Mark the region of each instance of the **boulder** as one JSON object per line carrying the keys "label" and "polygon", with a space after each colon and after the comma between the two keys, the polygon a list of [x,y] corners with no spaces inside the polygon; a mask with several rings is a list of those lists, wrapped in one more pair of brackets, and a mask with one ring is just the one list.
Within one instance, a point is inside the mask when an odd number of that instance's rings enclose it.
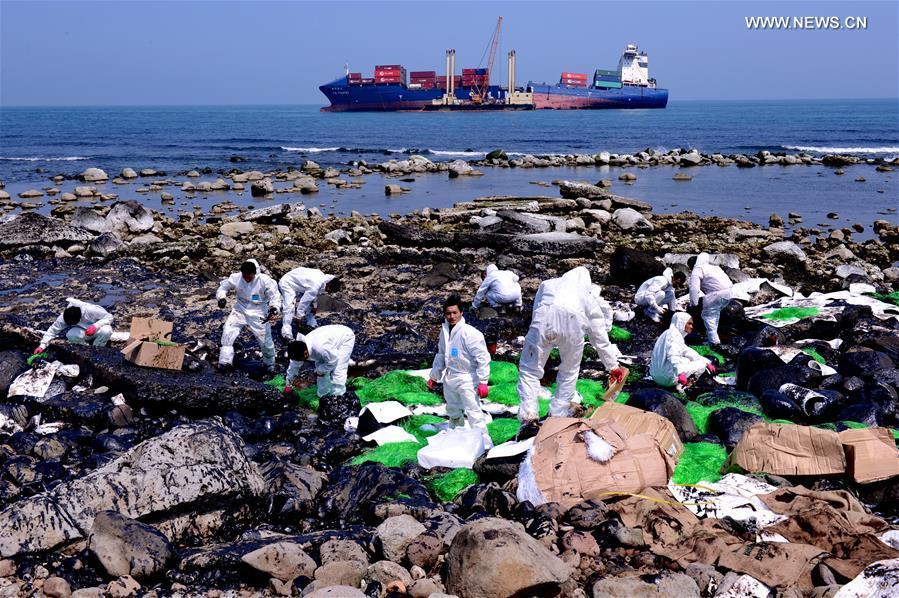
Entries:
{"label": "boulder", "polygon": [[496,149],[488,153],[485,157],[486,160],[508,160],[508,157],[505,151],[501,149]]}
{"label": "boulder", "polygon": [[699,432],[695,424],[681,401],[671,393],[657,388],[647,388],[633,392],[627,401],[628,405],[658,414],[670,420],[674,425],[682,441],[691,442],[698,436]]}
{"label": "boulder", "polygon": [[115,510],[130,518],[152,520],[157,526],[168,518],[225,502],[232,509],[242,500],[260,496],[265,485],[255,465],[246,458],[242,438],[225,428],[211,422],[200,422],[176,427],[165,433],[142,442],[101,467],[87,474],[60,484],[47,493],[19,500],[0,513],[0,558],[49,550],[88,536],[95,518],[100,511]]}
{"label": "boulder", "polygon": [[26,354],[13,350],[0,351],[0,399],[5,399],[10,385],[17,378],[19,374],[23,373],[27,367]]}
{"label": "boulder", "polygon": [[330,539],[319,547],[320,562],[324,565],[331,562],[348,561],[356,560],[368,566],[369,558],[364,548],[357,543],[351,540],[335,539]]}
{"label": "boulder", "polygon": [[382,588],[387,589],[398,582],[405,588],[411,585],[412,578],[409,572],[403,567],[397,563],[386,560],[382,560],[370,565],[366,571],[363,578],[367,583],[378,582]]}
{"label": "boulder", "polygon": [[663,263],[648,253],[626,247],[618,246],[610,258],[610,277],[618,284],[628,284],[639,285],[650,278],[662,274],[665,267]]}
{"label": "boulder", "polygon": [[739,390],[746,390],[749,381],[753,375],[760,371],[784,366],[784,362],[771,350],[759,347],[748,347],[739,354],[736,361],[736,388]]}
{"label": "boulder", "polygon": [[92,208],[81,206],[75,208],[70,220],[70,224],[98,234],[110,231],[111,226],[109,221]]}
{"label": "boulder", "polygon": [[133,169],[129,167],[125,167],[127,168],[123,168],[119,176],[124,179],[133,179],[138,177],[137,172]]}
{"label": "boulder", "polygon": [[764,247],[764,252],[776,261],[783,263],[800,263],[805,262],[807,258],[805,252],[795,243],[791,241],[780,241]]}
{"label": "boulder", "polygon": [[476,172],[469,164],[462,160],[454,160],[448,164],[448,170],[449,178],[456,178],[462,176],[469,176]]}
{"label": "boulder", "polygon": [[77,197],[91,197],[97,195],[97,191],[95,187],[91,186],[76,186],[74,190],[74,195]]}
{"label": "boulder", "polygon": [[151,212],[138,202],[134,200],[119,201],[115,203],[107,214],[105,219],[109,222],[110,230],[118,232],[142,233],[151,230],[154,224],[154,220]]}
{"label": "boulder", "polygon": [[18,197],[22,199],[32,199],[44,196],[43,192],[35,189],[31,189],[18,193]]}
{"label": "boulder", "polygon": [[124,249],[125,245],[121,238],[114,232],[105,232],[91,242],[89,248],[91,253],[104,257],[108,257]]}
{"label": "boulder", "polygon": [[589,198],[587,199],[609,197],[611,193],[597,185],[593,185],[586,183],[581,183],[570,181],[563,181],[559,182],[560,194],[563,198],[573,199],[582,198]]}
{"label": "boulder", "polygon": [[696,582],[689,576],[679,573],[670,573],[662,576],[653,583],[642,580],[638,575],[628,574],[615,577],[605,577],[595,582],[592,587],[592,598],[646,598],[661,597],[698,598],[702,595]]}
{"label": "boulder", "polygon": [[733,450],[739,442],[746,430],[756,423],[763,421],[762,417],[755,414],[746,412],[734,407],[726,407],[715,411],[710,414],[708,420],[709,431],[717,436],[722,442],[729,452]]}
{"label": "boulder", "polygon": [[100,511],[94,518],[88,542],[88,548],[95,556],[109,575],[115,577],[129,575],[138,579],[151,577],[166,569],[173,556],[173,549],[167,538],[160,532],[152,527],[129,518],[114,511]]}
{"label": "boulder", "polygon": [[348,561],[332,561],[317,568],[314,574],[315,584],[316,589],[323,588],[330,586],[348,586],[358,588],[367,570],[368,566],[364,563],[357,560],[352,560]]}
{"label": "boulder", "polygon": [[335,585],[324,587],[320,589],[316,589],[308,593],[303,594],[304,598],[367,598],[367,595],[362,592],[357,588],[346,585]]}
{"label": "boulder", "polygon": [[447,556],[447,591],[462,597],[476,596],[480,598],[506,598],[512,596],[555,595],[572,574],[569,566],[547,549],[544,545],[527,534],[521,525],[504,519],[487,517],[465,525],[455,536]]}
{"label": "boulder", "polygon": [[631,208],[638,211],[652,211],[652,205],[647,202],[615,195],[612,195],[610,198],[613,208]]}
{"label": "boulder", "polygon": [[18,216],[11,220],[0,224],[0,248],[31,245],[42,245],[51,246],[57,244],[66,244],[87,242],[95,238],[92,233],[84,229],[68,224],[61,220],[44,216],[33,212],[29,212]]}
{"label": "boulder", "polygon": [[301,576],[311,578],[316,570],[316,563],[303,549],[300,545],[293,542],[284,541],[269,544],[242,556],[241,561],[256,570],[282,581],[289,581]]}
{"label": "boulder", "polygon": [[702,161],[702,157],[700,153],[694,150],[684,154],[679,155],[679,163],[686,166],[694,166],[699,165]]}
{"label": "boulder", "polygon": [[640,232],[653,231],[653,226],[642,214],[631,208],[620,208],[613,211],[611,222],[622,230],[627,231],[633,230]]}
{"label": "boulder", "polygon": [[275,224],[280,223],[288,223],[294,220],[305,218],[306,214],[306,210],[305,205],[301,203],[295,204],[289,204],[283,203],[250,210],[240,215],[240,219],[244,221],[251,222]]}
{"label": "boulder", "polygon": [[523,253],[558,256],[593,256],[601,249],[603,244],[601,240],[575,233],[561,232],[546,232],[534,234],[516,235],[512,237],[508,245],[509,251]]}
{"label": "boulder", "polygon": [[219,232],[222,235],[233,238],[251,234],[255,229],[253,222],[229,222],[221,225]]}
{"label": "boulder", "polygon": [[430,504],[430,496],[427,489],[419,482],[406,475],[400,470],[387,468],[380,464],[370,462],[354,467],[341,467],[329,475],[330,482],[320,495],[318,502],[320,519],[336,520],[346,523],[362,522],[370,515],[375,504],[385,501],[389,497],[404,494],[412,500]]}
{"label": "boulder", "polygon": [[502,231],[512,234],[525,234],[549,232],[553,228],[550,220],[537,215],[509,210],[501,210],[496,213],[503,221]]}
{"label": "boulder", "polygon": [[406,554],[406,549],[415,538],[426,531],[425,527],[410,515],[400,515],[387,519],[376,528],[376,536],[381,544],[382,550],[386,558],[391,561],[400,562]]}
{"label": "boulder", "polygon": [[270,498],[273,512],[286,516],[303,516],[314,512],[316,498],[327,479],[326,475],[309,466],[299,465],[284,461],[274,460],[264,465],[260,468],[262,476],[265,480],[267,493]]}
{"label": "boulder", "polygon": [[79,175],[79,178],[85,182],[104,182],[108,180],[108,174],[101,169],[97,168],[88,168]]}
{"label": "boulder", "polygon": [[261,180],[253,181],[250,188],[252,197],[259,197],[269,195],[275,191],[272,182],[268,179],[263,179]]}

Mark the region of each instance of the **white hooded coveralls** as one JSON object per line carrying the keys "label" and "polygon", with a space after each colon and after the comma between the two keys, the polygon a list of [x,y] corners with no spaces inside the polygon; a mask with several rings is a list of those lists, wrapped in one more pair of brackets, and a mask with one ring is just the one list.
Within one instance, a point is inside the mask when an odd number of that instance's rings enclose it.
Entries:
{"label": "white hooded coveralls", "polygon": [[324,291],[326,285],[336,277],[324,274],[321,270],[310,268],[298,267],[285,274],[278,283],[283,300],[283,313],[282,336],[288,340],[293,338],[292,327],[293,318],[301,319],[305,317],[308,325],[313,328],[317,326],[317,322],[313,310],[314,303],[318,295]]}
{"label": "white hooded coveralls", "polygon": [[691,316],[685,312],[676,312],[673,316],[669,328],[660,335],[655,344],[652,352],[650,364],[650,375],[657,384],[664,387],[674,387],[678,382],[677,378],[681,374],[686,374],[687,378],[702,373],[710,362],[684,343],[685,327]]}
{"label": "white hooded coveralls", "polygon": [[[72,326],[66,323],[62,312],[44,334],[39,345],[46,347],[52,340],[61,336],[65,333],[67,339],[73,344],[91,344],[95,346],[105,346],[108,342],[113,333],[112,323],[114,318],[107,310],[100,306],[68,297],[66,305],[80,308],[82,316],[79,322]],[[86,329],[92,325],[96,327],[96,333],[92,336],[86,336]]]}
{"label": "white hooded coveralls", "polygon": [[641,284],[635,295],[635,303],[639,306],[644,307],[645,315],[657,321],[663,314],[663,306],[667,307],[670,312],[674,312],[676,308],[676,297],[672,282],[673,270],[667,267],[661,275],[653,277]]}
{"label": "white hooded coveralls", "polygon": [[520,373],[517,388],[520,399],[519,418],[522,422],[538,418],[538,396],[546,362],[552,349],[558,347],[561,361],[558,372],[556,390],[550,405],[550,416],[566,416],[569,412],[570,402],[574,397],[584,346],[584,336],[588,336],[604,366],[610,371],[617,367],[618,348],[609,341],[606,319],[586,267],[580,266],[566,273],[561,277],[542,282],[535,298],[531,324],[526,337],[519,365]]}
{"label": "white hooded coveralls", "polygon": [[462,319],[451,328],[445,320],[441,328],[437,354],[435,356],[429,376],[431,380],[438,382],[442,381],[447,413],[451,428],[463,426],[466,418],[471,429],[481,429],[486,441],[489,437],[486,428],[486,417],[482,409],[477,389],[479,383],[487,384],[489,380],[491,359],[482,333]]}
{"label": "white hooded coveralls", "polygon": [[713,344],[720,344],[720,338],[718,334],[718,326],[721,310],[728,304],[732,297],[732,283],[724,271],[719,267],[709,263],[709,254],[704,252],[699,254],[691,274],[689,285],[690,304],[696,306],[699,301],[700,293],[703,297],[703,305],[701,316],[706,329],[708,341]]}
{"label": "white hooded coveralls", "polygon": [[503,305],[514,305],[518,307],[522,307],[522,294],[518,275],[508,270],[499,270],[495,264],[489,264],[486,269],[486,275],[473,300],[472,307],[478,309],[485,300],[492,307]]}
{"label": "white hooded coveralls", "polygon": [[[297,334],[296,340],[305,342],[309,355],[309,360],[313,362],[317,379],[317,396],[321,398],[327,396],[343,396],[346,391],[347,372],[355,342],[355,335],[349,327],[341,325],[326,325],[311,331],[308,335]],[[303,362],[291,360],[288,367],[286,377],[288,385],[296,378]]]}
{"label": "white hooded coveralls", "polygon": [[273,307],[280,312],[281,300],[277,285],[273,279],[262,272],[261,267],[256,260],[249,260],[256,265],[257,272],[252,282],[246,283],[241,272],[237,272],[222,280],[216,294],[216,299],[224,299],[231,290],[235,291],[236,301],[224,325],[219,360],[220,365],[229,365],[233,362],[234,352],[233,344],[245,325],[256,338],[260,345],[264,363],[268,366],[273,366],[275,361],[275,349],[271,331],[271,324],[267,321],[269,309]]}

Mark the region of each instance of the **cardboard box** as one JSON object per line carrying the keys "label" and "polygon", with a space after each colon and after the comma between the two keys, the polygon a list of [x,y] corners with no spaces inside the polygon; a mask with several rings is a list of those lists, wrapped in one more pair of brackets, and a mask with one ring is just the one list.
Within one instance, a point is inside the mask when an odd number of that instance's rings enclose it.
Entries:
{"label": "cardboard box", "polygon": [[725,466],[736,465],[749,472],[768,473],[779,475],[824,475],[845,473],[846,463],[842,444],[836,432],[813,427],[788,424],[758,423],[749,428],[744,434],[727,461]]}
{"label": "cardboard box", "polygon": [[839,438],[844,447],[848,473],[855,482],[863,484],[883,480],[899,475],[899,451],[896,447],[892,434],[886,428],[875,428],[871,429],[849,429],[839,433]]}
{"label": "cardboard box", "polygon": [[131,323],[130,336],[126,347],[121,351],[125,359],[139,366],[165,369],[178,370],[182,368],[186,348],[182,345],[170,344],[173,323],[153,318],[133,317]]}
{"label": "cardboard box", "polygon": [[684,447],[672,422],[663,416],[634,407],[614,402],[607,402],[599,406],[591,417],[592,420],[608,419],[614,421],[624,429],[630,437],[639,434],[646,434],[655,439],[662,448],[672,459],[676,464],[684,451]]}
{"label": "cardboard box", "polygon": [[[674,463],[652,437],[642,434],[631,436],[618,424],[610,420],[587,420],[575,418],[548,418],[534,441],[532,465],[537,486],[547,501],[558,502],[564,511],[590,498],[603,499],[614,493],[637,493],[648,487],[666,485],[674,469]],[[608,462],[601,463],[589,458],[582,434],[592,430],[617,450]]]}

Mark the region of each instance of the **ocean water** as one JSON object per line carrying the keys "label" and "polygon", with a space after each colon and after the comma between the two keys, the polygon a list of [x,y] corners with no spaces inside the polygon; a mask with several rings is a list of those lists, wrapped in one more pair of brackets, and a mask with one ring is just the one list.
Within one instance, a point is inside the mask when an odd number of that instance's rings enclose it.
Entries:
{"label": "ocean water", "polygon": [[[452,113],[321,113],[318,106],[1,108],[0,113],[0,176],[10,193],[49,186],[49,177],[56,174],[74,175],[91,166],[101,167],[113,176],[126,166],[138,169],[151,167],[173,176],[192,168],[260,170],[298,166],[308,157],[326,166],[340,166],[357,159],[374,163],[419,152],[435,160],[476,158],[497,147],[511,153],[563,154],[695,148],[706,153],[805,152],[815,155],[838,153],[887,158],[899,156],[899,100],[819,100],[815,101],[671,102],[666,110],[627,110]],[[770,212],[796,210],[814,220],[833,210],[862,223],[889,216],[899,197],[896,173],[876,173],[872,166],[856,166],[840,178],[824,167],[769,167],[749,169],[706,167],[690,170],[696,179],[689,183],[674,183],[670,167],[640,170],[634,185],[615,184],[615,192],[652,202],[658,211],[689,210],[766,222]],[[486,169],[487,176],[446,184],[445,175],[420,176],[401,199],[385,198],[381,177],[366,177],[364,190],[335,190],[323,184],[317,197],[295,197],[339,215],[353,209],[365,212],[401,212],[427,206],[440,207],[480,195],[503,194],[557,194],[556,189],[542,189],[530,183],[563,178],[590,180],[617,176],[618,169],[575,168],[522,170]],[[158,198],[130,193],[127,188],[106,184],[105,188],[167,210],[222,201],[216,194],[181,198],[175,208],[158,205]],[[235,154],[245,160],[236,164],[228,161]],[[244,203],[260,202],[245,194]],[[862,175],[866,183],[853,181]]]}

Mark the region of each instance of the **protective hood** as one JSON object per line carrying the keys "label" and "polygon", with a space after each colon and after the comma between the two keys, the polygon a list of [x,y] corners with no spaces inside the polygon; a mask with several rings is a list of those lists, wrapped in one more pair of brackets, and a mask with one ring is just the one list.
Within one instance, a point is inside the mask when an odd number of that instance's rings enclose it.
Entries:
{"label": "protective hood", "polygon": [[561,279],[564,281],[566,285],[573,285],[580,288],[589,289],[592,283],[589,271],[583,266],[579,266],[562,275]]}
{"label": "protective hood", "polygon": [[498,271],[498,267],[494,264],[489,264],[486,268],[485,274],[488,276]]}
{"label": "protective hood", "polygon": [[601,298],[602,288],[600,285],[595,284],[591,284],[589,293],[592,298],[597,300]]}
{"label": "protective hood", "polygon": [[695,265],[698,266],[706,265],[710,263],[710,255],[706,252],[701,252],[697,257]]}
{"label": "protective hood", "polygon": [[256,267],[257,273],[256,272],[257,275],[262,274],[266,274],[268,273],[266,269],[262,267],[260,263],[254,258],[253,258],[245,260],[245,262],[253,263]]}
{"label": "protective hood", "polygon": [[672,284],[673,272],[672,268],[667,268],[663,271],[662,276],[669,282],[667,283]]}
{"label": "protective hood", "polygon": [[677,334],[680,338],[684,338],[686,336],[685,329],[686,324],[691,320],[691,316],[686,312],[675,312],[672,317],[671,323],[668,330],[673,334]]}

